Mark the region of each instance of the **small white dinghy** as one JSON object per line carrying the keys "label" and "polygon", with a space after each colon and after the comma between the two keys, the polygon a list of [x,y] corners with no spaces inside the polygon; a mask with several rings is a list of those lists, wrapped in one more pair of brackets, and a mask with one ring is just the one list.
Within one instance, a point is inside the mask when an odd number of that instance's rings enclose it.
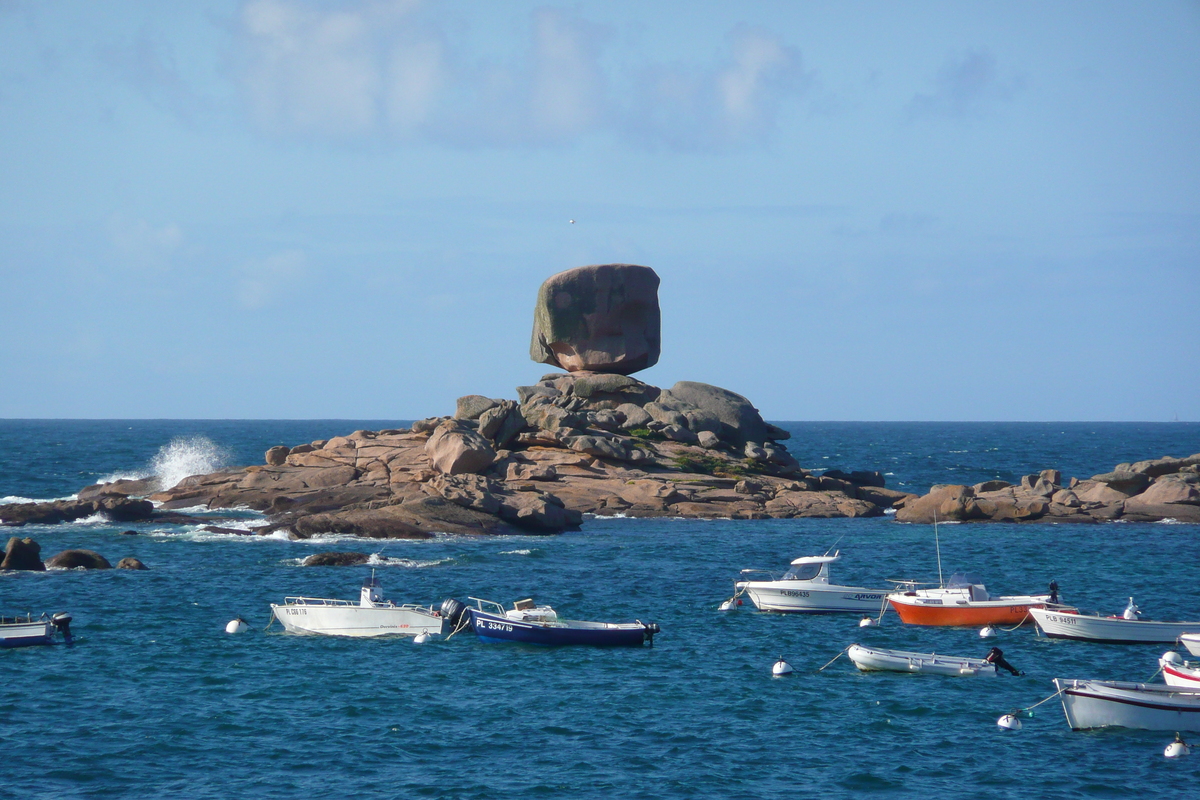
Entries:
{"label": "small white dinghy", "polygon": [[1001,650],[993,647],[983,659],[926,653],[870,648],[855,644],[846,649],[847,654],[860,671],[888,671],[943,675],[959,677],[996,676],[1000,667],[1006,669],[1015,675],[1022,674],[1006,661]]}
{"label": "small white dinghy", "polygon": [[1192,662],[1186,661],[1177,653],[1173,651],[1168,651],[1159,659],[1159,663],[1165,683],[1173,686],[1190,687],[1200,692],[1200,662]]}

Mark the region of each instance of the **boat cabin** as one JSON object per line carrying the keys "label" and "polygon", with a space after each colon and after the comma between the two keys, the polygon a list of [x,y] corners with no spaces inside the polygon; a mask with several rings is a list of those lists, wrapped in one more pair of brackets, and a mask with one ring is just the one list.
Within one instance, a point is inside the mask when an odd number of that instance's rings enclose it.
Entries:
{"label": "boat cabin", "polygon": [[381,587],[380,583],[373,573],[370,577],[364,580],[360,595],[360,606],[367,608],[379,606],[390,605],[382,596]]}
{"label": "boat cabin", "polygon": [[780,579],[786,581],[800,581],[829,584],[828,564],[840,558],[838,554],[830,556],[816,556],[802,557],[792,560],[790,568]]}

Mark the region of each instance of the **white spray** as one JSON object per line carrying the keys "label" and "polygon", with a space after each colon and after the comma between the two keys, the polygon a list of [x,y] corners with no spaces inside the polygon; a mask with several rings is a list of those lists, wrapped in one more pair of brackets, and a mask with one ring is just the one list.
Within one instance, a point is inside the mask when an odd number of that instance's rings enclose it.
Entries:
{"label": "white spray", "polygon": [[161,448],[152,460],[150,466],[151,472],[159,478],[161,487],[165,489],[172,488],[186,477],[214,472],[223,467],[231,458],[231,453],[205,436],[196,435],[185,437],[177,437]]}

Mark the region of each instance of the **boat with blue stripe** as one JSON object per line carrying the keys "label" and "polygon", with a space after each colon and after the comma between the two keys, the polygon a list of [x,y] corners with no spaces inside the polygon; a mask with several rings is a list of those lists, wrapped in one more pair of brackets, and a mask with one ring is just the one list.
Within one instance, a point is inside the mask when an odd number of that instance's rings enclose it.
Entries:
{"label": "boat with blue stripe", "polygon": [[506,609],[499,603],[470,596],[475,605],[466,607],[471,625],[480,641],[492,643],[516,642],[550,646],[573,645],[606,646],[640,646],[646,643],[653,645],[653,637],[661,631],[657,624],[638,621],[630,623],[616,623],[559,619],[556,611],[550,606],[535,604],[531,598],[515,602],[512,609]]}

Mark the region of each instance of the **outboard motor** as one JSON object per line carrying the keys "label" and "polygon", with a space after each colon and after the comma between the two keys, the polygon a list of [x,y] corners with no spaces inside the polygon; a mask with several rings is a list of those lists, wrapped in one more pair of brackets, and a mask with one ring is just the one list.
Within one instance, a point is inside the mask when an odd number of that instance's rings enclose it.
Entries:
{"label": "outboard motor", "polygon": [[1049,585],[1049,603],[1057,605],[1059,602],[1059,595],[1058,597],[1059,586],[1055,580],[1052,580]]}
{"label": "outboard motor", "polygon": [[70,624],[73,618],[68,612],[57,612],[51,618],[51,623],[54,627],[63,637],[65,644],[72,644],[73,638],[70,629]]}
{"label": "outboard motor", "polygon": [[447,598],[442,603],[440,609],[440,615],[449,621],[451,633],[457,631],[462,627],[470,627],[470,616],[467,612],[467,606],[461,602],[454,598]]}
{"label": "outboard motor", "polygon": [[1142,618],[1142,612],[1134,602],[1132,597],[1130,597],[1128,604],[1122,615],[1125,620],[1137,620]]}
{"label": "outboard motor", "polygon": [[1015,676],[1022,676],[1024,673],[1016,669],[1004,658],[1001,650],[997,647],[992,647],[989,651],[984,660],[1008,671]]}
{"label": "outboard motor", "polygon": [[657,623],[643,623],[639,620],[636,621],[643,626],[643,641],[648,642],[651,647],[653,647],[653,637],[662,631],[660,627]]}

